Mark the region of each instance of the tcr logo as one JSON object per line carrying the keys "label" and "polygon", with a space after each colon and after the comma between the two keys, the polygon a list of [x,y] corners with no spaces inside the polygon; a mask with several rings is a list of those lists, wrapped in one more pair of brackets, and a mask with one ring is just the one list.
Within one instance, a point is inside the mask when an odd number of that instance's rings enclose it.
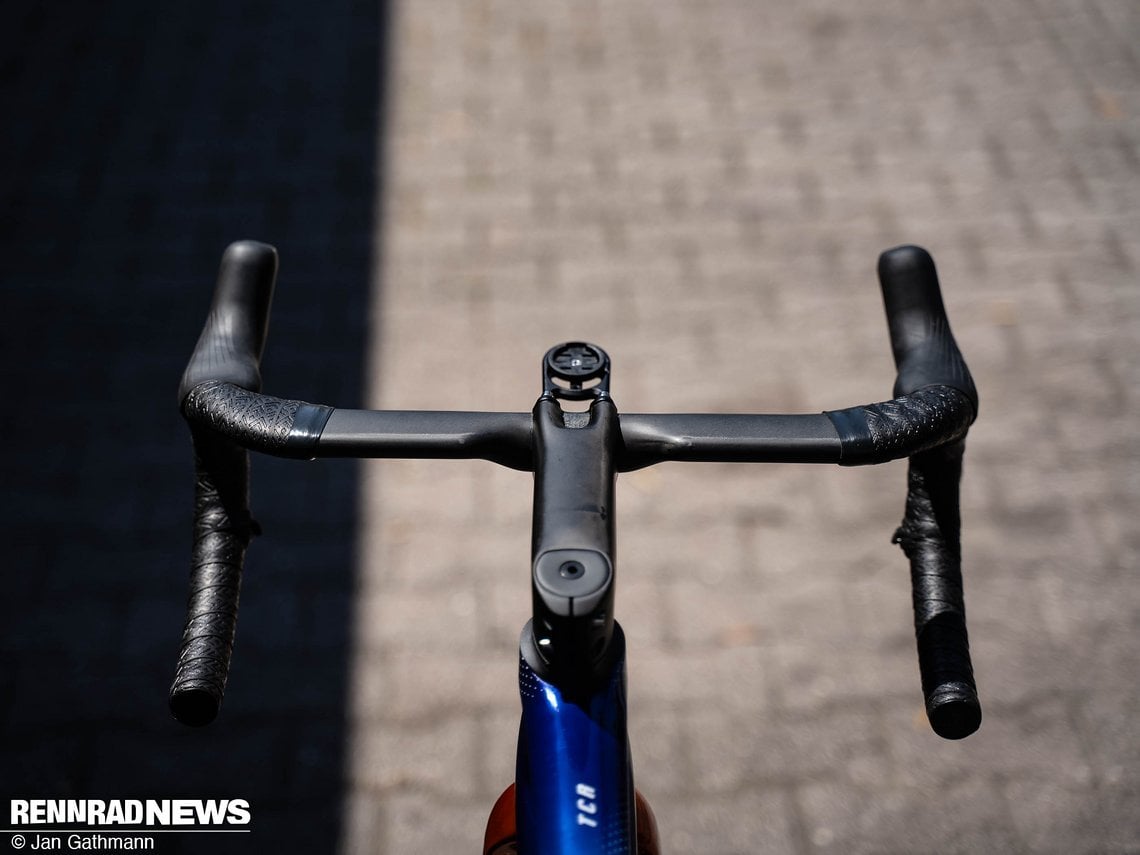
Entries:
{"label": "tcr logo", "polygon": [[598,811],[595,788],[579,782],[576,787],[577,802],[576,800],[578,826],[597,827],[599,821],[595,818]]}

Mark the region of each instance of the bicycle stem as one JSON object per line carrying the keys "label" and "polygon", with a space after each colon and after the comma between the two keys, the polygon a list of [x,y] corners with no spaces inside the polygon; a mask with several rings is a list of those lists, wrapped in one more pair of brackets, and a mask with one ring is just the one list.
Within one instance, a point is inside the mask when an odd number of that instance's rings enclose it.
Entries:
{"label": "bicycle stem", "polygon": [[599,348],[594,348],[600,356],[599,385],[583,393],[574,388],[569,396],[580,399],[589,393],[593,399],[587,413],[564,412],[559,402],[560,388],[550,382],[550,354],[547,360],[546,390],[533,408],[535,477],[532,537],[532,590],[534,647],[524,647],[538,653],[530,667],[546,680],[564,686],[587,685],[604,672],[614,631],[614,555],[615,539],[614,492],[621,435],[616,406],[608,394],[609,360]]}

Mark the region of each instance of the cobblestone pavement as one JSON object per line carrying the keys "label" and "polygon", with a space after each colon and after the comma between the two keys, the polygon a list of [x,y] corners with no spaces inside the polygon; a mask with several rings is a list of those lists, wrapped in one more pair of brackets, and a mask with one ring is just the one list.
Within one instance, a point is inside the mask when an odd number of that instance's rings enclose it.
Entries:
{"label": "cobblestone pavement", "polygon": [[214,264],[226,240],[254,236],[282,248],[282,272],[267,363],[268,391],[346,405],[527,410],[537,392],[538,360],[549,345],[572,337],[595,340],[615,359],[614,397],[622,411],[816,411],[888,397],[893,374],[873,268],[879,250],[905,241],[927,245],[938,262],[949,312],[983,397],[963,480],[964,561],[975,663],[986,719],[965,743],[942,743],[922,720],[904,557],[888,541],[901,513],[905,467],[664,466],[619,478],[619,615],[630,642],[630,699],[637,784],[655,806],[667,853],[1140,852],[1137,567],[1140,463],[1133,447],[1140,298],[1140,9],[1130,0],[772,2],[417,0],[385,10],[352,0],[322,6],[237,0],[158,10],[135,0],[51,7],[15,0],[0,35],[3,338],[4,538],[10,549],[0,616],[0,797],[250,797],[254,840],[164,838],[161,852],[340,851],[347,855],[475,851],[490,804],[511,778],[517,713],[514,645],[527,612],[530,478],[481,463],[255,464],[254,508],[267,533],[251,550],[233,678],[220,721],[201,732],[178,727],[163,710],[184,596],[190,455],[170,397],[203,315]]}
{"label": "cobblestone pavement", "polygon": [[[982,390],[982,417],[971,434],[963,501],[967,595],[985,722],[965,743],[942,743],[924,723],[914,654],[905,559],[888,541],[901,512],[905,463],[865,470],[675,465],[619,478],[619,617],[629,633],[633,749],[639,785],[656,807],[667,852],[1140,852],[1136,557],[1140,470],[1134,444],[1140,243],[1140,7],[1130,2],[593,2],[417,1],[396,11],[380,299],[372,308],[374,406],[528,409],[545,347],[570,337],[597,341],[612,353],[616,402],[624,411],[815,411],[888,397],[893,373],[873,270],[878,251],[905,241],[924,244],[936,255],[956,333]],[[516,635],[527,614],[529,479],[485,464],[383,462],[365,472],[365,514],[378,522],[363,542],[354,672],[349,852],[470,851],[493,799],[511,778],[517,703],[512,691]]]}

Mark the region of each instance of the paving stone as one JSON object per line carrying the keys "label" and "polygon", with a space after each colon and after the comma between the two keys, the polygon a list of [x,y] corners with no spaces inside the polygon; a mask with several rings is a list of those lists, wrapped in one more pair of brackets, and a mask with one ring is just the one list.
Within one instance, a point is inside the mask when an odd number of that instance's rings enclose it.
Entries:
{"label": "paving stone", "polygon": [[[403,9],[389,167],[395,202],[387,225],[379,403],[463,395],[457,376],[436,376],[454,352],[498,368],[485,400],[516,410],[539,354],[560,337],[595,336],[615,357],[615,397],[625,411],[815,411],[886,397],[892,372],[873,275],[875,253],[895,242],[918,241],[935,251],[957,334],[982,388],[983,417],[972,433],[963,493],[967,594],[986,724],[967,744],[941,744],[925,724],[915,667],[905,559],[888,541],[901,515],[903,463],[877,470],[809,472],[793,467],[665,467],[620,477],[622,608],[627,614],[638,786],[657,791],[667,846],[715,851],[876,851],[1001,851],[1075,844],[1077,833],[1037,834],[1031,818],[1052,803],[1085,818],[1108,763],[1094,747],[1125,738],[1127,700],[1109,688],[1133,666],[1135,607],[1120,573],[1135,553],[1136,462],[1124,437],[1136,404],[1121,374],[1133,361],[1136,186],[1135,15],[1127,3],[865,4],[855,9],[813,4],[547,4],[539,11],[491,1],[463,7],[439,1]],[[398,526],[401,560],[445,566],[443,542],[417,533],[430,519],[417,515],[416,528]],[[1073,772],[1055,792],[1008,808],[1011,780],[1028,787],[1055,763]],[[463,488],[432,513],[461,533],[477,517]],[[756,801],[758,780],[779,808],[757,829],[727,808]],[[396,519],[399,490],[388,480],[369,488],[382,519]],[[866,750],[824,749],[843,733],[862,733]],[[1123,840],[1137,841],[1136,823],[1114,818]],[[426,385],[392,359],[425,366]]]}

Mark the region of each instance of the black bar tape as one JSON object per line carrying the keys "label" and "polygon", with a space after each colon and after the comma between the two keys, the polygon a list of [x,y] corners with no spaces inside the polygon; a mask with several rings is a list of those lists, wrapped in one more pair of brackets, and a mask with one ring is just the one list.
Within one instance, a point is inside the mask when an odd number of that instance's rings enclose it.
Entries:
{"label": "black bar tape", "polygon": [[916,637],[923,691],[928,718],[936,734],[948,739],[961,739],[977,731],[982,717],[969,652],[961,573],[959,489],[964,443],[955,443],[910,457],[908,491],[904,520],[893,537],[910,560]]}
{"label": "black bar tape", "polygon": [[279,456],[308,459],[313,457],[323,428],[333,411],[330,407],[293,400],[282,399],[253,392],[225,382],[210,381],[193,388],[183,401],[183,414],[192,423],[221,434],[244,448]]}
{"label": "black bar tape", "polygon": [[[194,531],[187,619],[169,700],[171,711],[180,722],[199,727],[216,718],[227,682],[234,637],[244,554],[255,529],[249,513],[249,459],[243,443],[256,448],[263,443],[288,447],[301,402],[284,402],[255,395],[261,384],[259,362],[264,346],[277,266],[277,252],[269,245],[246,240],[231,244],[223,255],[210,313],[181,380],[178,399],[190,424],[194,446],[196,477]],[[294,450],[301,457],[300,449],[317,441],[305,439]],[[307,435],[314,421],[310,414],[303,422]]]}
{"label": "black bar tape", "polygon": [[878,456],[875,452],[874,438],[869,428],[865,407],[859,406],[837,411],[828,411],[824,414],[829,418],[835,428],[840,440],[840,465],[852,466],[879,462]]}
{"label": "black bar tape", "polygon": [[168,704],[176,719],[191,726],[205,725],[216,717],[226,687],[236,625],[243,557],[255,529],[248,510],[249,476],[248,452],[230,442],[199,429],[193,430],[196,471],[194,531],[187,618]]}
{"label": "black bar tape", "polygon": [[[920,246],[900,246],[881,254],[878,267],[894,358],[898,372],[894,389],[895,401],[866,408],[868,425],[877,450],[889,457],[910,456],[905,517],[894,537],[910,560],[916,636],[926,710],[934,732],[947,739],[960,739],[974,732],[980,726],[981,714],[969,654],[961,576],[959,489],[965,434],[978,412],[978,395],[972,378],[950,329],[933,260]],[[937,442],[913,442],[911,435],[931,434]],[[941,421],[944,430],[924,431],[923,424]]]}
{"label": "black bar tape", "polygon": [[876,464],[912,455],[964,437],[973,419],[974,408],[967,396],[957,389],[946,385],[925,388],[890,401],[825,413],[835,426],[841,442],[841,466]]}

